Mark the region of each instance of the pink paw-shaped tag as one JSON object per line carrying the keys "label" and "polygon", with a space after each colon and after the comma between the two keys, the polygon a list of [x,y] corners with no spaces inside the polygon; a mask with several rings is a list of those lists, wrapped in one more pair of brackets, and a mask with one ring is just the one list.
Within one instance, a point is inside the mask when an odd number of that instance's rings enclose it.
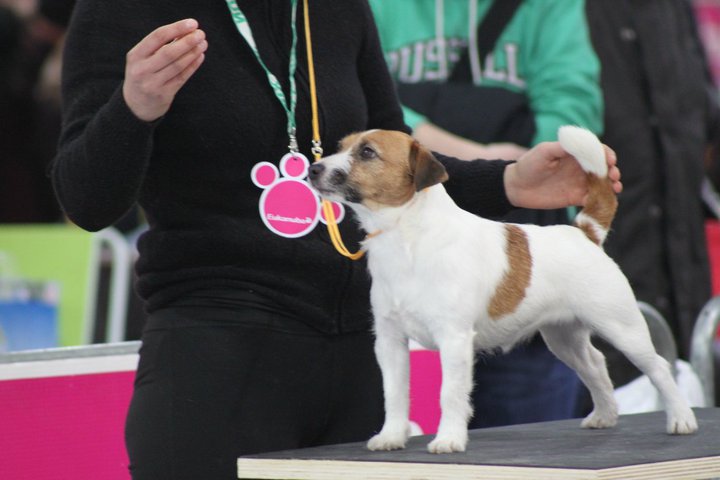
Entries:
{"label": "pink paw-shaped tag", "polygon": [[[305,156],[299,153],[287,153],[279,163],[280,171],[270,162],[261,162],[255,165],[251,172],[251,177],[254,184],[260,188],[264,189],[259,201],[260,216],[265,224],[272,232],[287,238],[297,238],[308,234],[314,229],[319,221],[326,222],[321,208],[320,197],[304,179],[308,175],[309,162]],[[333,202],[333,207],[338,224],[344,217],[344,207],[340,204]]]}

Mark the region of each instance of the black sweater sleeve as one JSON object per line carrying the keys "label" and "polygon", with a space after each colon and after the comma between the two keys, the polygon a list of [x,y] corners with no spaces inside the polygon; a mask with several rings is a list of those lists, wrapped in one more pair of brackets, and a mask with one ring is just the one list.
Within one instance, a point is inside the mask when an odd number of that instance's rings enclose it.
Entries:
{"label": "black sweater sleeve", "polygon": [[154,125],[140,121],[128,108],[122,95],[122,85],[126,52],[137,40],[132,33],[123,30],[116,25],[132,25],[129,21],[107,22],[112,14],[95,15],[99,2],[79,2],[68,33],[63,66],[63,124],[58,151],[51,168],[51,178],[59,201],[68,217],[82,228],[93,231],[109,226],[126,212],[137,199],[152,150]]}
{"label": "black sweater sleeve", "polygon": [[460,208],[484,217],[500,217],[515,208],[508,200],[504,186],[504,173],[506,166],[513,162],[500,160],[483,160],[467,161],[445,156],[441,154],[433,153],[446,168],[449,178],[445,185],[446,190]]}

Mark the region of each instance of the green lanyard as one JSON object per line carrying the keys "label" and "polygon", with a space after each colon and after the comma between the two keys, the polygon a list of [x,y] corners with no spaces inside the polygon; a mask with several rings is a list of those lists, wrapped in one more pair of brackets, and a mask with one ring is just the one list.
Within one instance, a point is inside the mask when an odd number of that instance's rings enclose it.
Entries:
{"label": "green lanyard", "polygon": [[289,70],[290,96],[290,103],[289,105],[280,83],[276,77],[268,68],[263,61],[257,48],[252,31],[245,15],[234,0],[225,0],[228,6],[232,17],[238,31],[250,47],[261,66],[264,70],[275,95],[278,99],[286,112],[288,120],[287,125],[289,140],[289,150],[295,154],[298,150],[298,146],[296,136],[295,113],[297,100],[295,77],[297,62],[296,54],[297,36],[296,28],[297,0],[291,0],[292,12],[291,28],[292,32],[292,44],[290,53]]}

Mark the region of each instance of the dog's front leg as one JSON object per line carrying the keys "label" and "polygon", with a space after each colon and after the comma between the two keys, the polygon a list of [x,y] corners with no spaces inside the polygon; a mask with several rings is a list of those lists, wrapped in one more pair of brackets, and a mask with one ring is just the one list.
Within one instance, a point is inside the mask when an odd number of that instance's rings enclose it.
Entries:
{"label": "dog's front leg", "polygon": [[450,335],[439,343],[442,372],[442,382],[440,399],[441,407],[441,418],[436,437],[428,446],[428,451],[432,453],[445,453],[465,451],[468,439],[467,425],[472,413],[470,398],[472,387],[473,366],[474,362],[473,331]]}
{"label": "dog's front leg", "polygon": [[375,352],[382,373],[385,405],[385,422],[380,432],[369,440],[367,445],[370,450],[392,450],[404,448],[410,433],[409,414],[409,356],[408,337],[393,327],[390,320],[376,320],[376,331]]}

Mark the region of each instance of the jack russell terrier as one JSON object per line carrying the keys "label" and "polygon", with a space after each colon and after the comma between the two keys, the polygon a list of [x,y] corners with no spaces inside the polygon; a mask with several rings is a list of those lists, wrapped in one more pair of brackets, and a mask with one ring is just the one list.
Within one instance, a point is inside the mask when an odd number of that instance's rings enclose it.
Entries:
{"label": "jack russell terrier", "polygon": [[617,348],[651,379],[662,395],[667,413],[667,433],[690,434],[698,429],[694,414],[680,393],[667,362],[655,352],[645,321],[627,279],[601,246],[607,234],[618,203],[609,181],[604,149],[597,137],[583,128],[567,126],[558,130],[561,147],[575,157],[588,176],[589,198],[572,226],[545,226],[507,224],[480,218],[457,207],[441,183],[449,178],[441,163],[409,136],[401,132],[374,130],[351,135],[342,140],[340,152],[311,165],[309,177],[314,188],[328,199],[348,204],[356,213],[362,228],[372,234],[362,243],[368,254],[368,267],[372,278],[371,297],[376,336],[375,352],[383,377],[386,418],[381,431],[367,442],[370,450],[403,449],[409,436],[409,338],[440,353],[443,377],[440,399],[442,413],[437,435],[427,447],[432,454],[464,451],[468,440],[467,423],[473,412],[469,398],[473,384],[474,351],[506,351],[539,331],[551,352],[576,371],[591,393],[595,409],[581,424],[584,428],[605,428],[615,426],[619,413],[603,355],[590,343],[591,334],[598,334]]}

